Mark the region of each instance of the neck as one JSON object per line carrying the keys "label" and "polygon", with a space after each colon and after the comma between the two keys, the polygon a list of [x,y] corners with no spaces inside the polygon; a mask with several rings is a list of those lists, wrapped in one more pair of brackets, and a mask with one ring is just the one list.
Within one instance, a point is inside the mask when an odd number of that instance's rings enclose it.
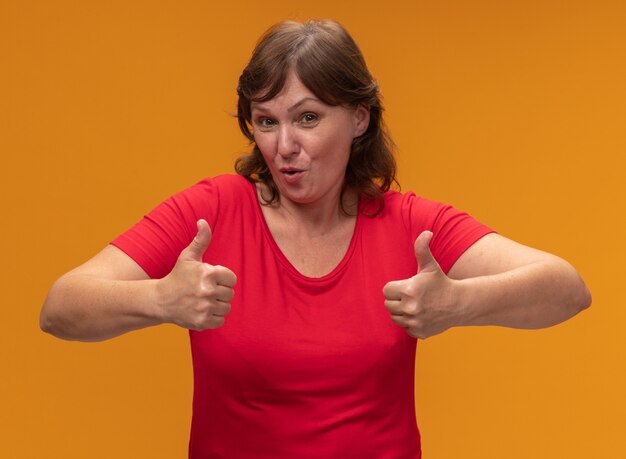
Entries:
{"label": "neck", "polygon": [[[312,236],[321,235],[325,234],[336,228],[342,222],[352,219],[356,216],[358,208],[358,194],[353,190],[347,190],[343,196],[343,207],[341,204],[341,190],[339,190],[332,196],[328,196],[321,202],[302,204],[292,202],[286,199],[282,199],[277,203],[269,205],[274,215],[287,223],[298,226],[300,231],[304,231]],[[260,198],[270,195],[263,184],[257,184],[258,193]],[[264,202],[261,198],[259,202]]]}

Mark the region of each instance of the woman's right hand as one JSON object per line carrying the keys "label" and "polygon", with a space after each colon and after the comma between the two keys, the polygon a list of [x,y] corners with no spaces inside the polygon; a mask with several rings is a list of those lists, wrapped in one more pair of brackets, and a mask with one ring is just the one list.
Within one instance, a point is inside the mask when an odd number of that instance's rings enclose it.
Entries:
{"label": "woman's right hand", "polygon": [[201,258],[211,242],[211,230],[207,222],[202,219],[197,222],[198,232],[192,243],[181,252],[175,265],[171,272],[155,284],[156,298],[162,321],[166,323],[173,323],[185,328],[195,330],[215,329],[223,325],[227,314],[230,310],[230,302],[235,294],[233,289],[237,279],[235,274],[226,267],[204,263]]}

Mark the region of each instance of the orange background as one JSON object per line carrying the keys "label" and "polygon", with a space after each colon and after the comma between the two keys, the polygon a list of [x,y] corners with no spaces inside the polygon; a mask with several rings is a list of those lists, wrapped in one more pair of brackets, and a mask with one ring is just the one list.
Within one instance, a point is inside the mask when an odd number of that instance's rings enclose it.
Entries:
{"label": "orange background", "polygon": [[626,7],[624,1],[388,1],[384,2],[200,1],[25,1],[0,1],[0,126],[2,230],[1,299],[0,458],[170,458],[186,456],[191,410],[192,376],[187,333],[171,325],[138,331],[107,342],[91,344],[64,342],[43,334],[38,327],[39,310],[50,285],[60,275],[90,257],[164,198],[204,177],[232,170],[233,160],[248,148],[233,119],[236,81],[260,33],[279,19],[336,18],[352,32],[382,88],[389,125],[399,147],[400,180],[404,189],[456,205],[510,238],[557,254],[571,261],[585,278],[595,298],[592,308],[568,322],[539,332],[488,328],[455,329],[420,343],[417,360],[416,405],[426,458],[626,458],[626,347],[621,339],[625,320],[622,264],[625,257],[626,49]]}

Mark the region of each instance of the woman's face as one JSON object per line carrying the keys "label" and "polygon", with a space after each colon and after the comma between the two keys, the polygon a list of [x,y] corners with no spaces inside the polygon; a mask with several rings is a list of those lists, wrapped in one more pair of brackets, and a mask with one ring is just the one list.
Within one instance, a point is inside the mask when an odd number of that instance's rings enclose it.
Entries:
{"label": "woman's face", "polygon": [[282,90],[277,96],[267,102],[251,102],[251,113],[254,138],[268,166],[281,195],[281,203],[287,201],[292,204],[308,206],[323,204],[338,204],[353,139],[364,133],[369,123],[369,110],[364,107],[348,108],[341,106],[331,106],[324,103],[305,87],[295,73],[290,72]]}

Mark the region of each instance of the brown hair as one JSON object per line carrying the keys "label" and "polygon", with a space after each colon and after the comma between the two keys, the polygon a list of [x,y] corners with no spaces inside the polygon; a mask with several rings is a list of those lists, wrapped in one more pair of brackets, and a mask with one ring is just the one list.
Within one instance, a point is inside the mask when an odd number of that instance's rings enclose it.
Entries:
{"label": "brown hair", "polygon": [[236,172],[253,182],[262,182],[270,188],[271,196],[267,203],[274,203],[280,199],[280,195],[251,131],[251,102],[266,102],[279,94],[283,87],[289,71],[293,70],[305,86],[323,102],[329,105],[364,106],[370,109],[370,122],[365,132],[353,141],[343,184],[341,204],[343,210],[343,196],[346,188],[354,188],[364,198],[378,201],[378,214],[384,206],[383,192],[388,191],[393,183],[397,184],[395,159],[392,154],[394,145],[383,123],[379,88],[368,70],[363,56],[354,40],[340,24],[331,20],[303,22],[284,21],[273,26],[261,37],[248,64],[240,76],[238,87],[238,120],[241,131],[253,144],[252,153],[238,159],[235,164]]}

